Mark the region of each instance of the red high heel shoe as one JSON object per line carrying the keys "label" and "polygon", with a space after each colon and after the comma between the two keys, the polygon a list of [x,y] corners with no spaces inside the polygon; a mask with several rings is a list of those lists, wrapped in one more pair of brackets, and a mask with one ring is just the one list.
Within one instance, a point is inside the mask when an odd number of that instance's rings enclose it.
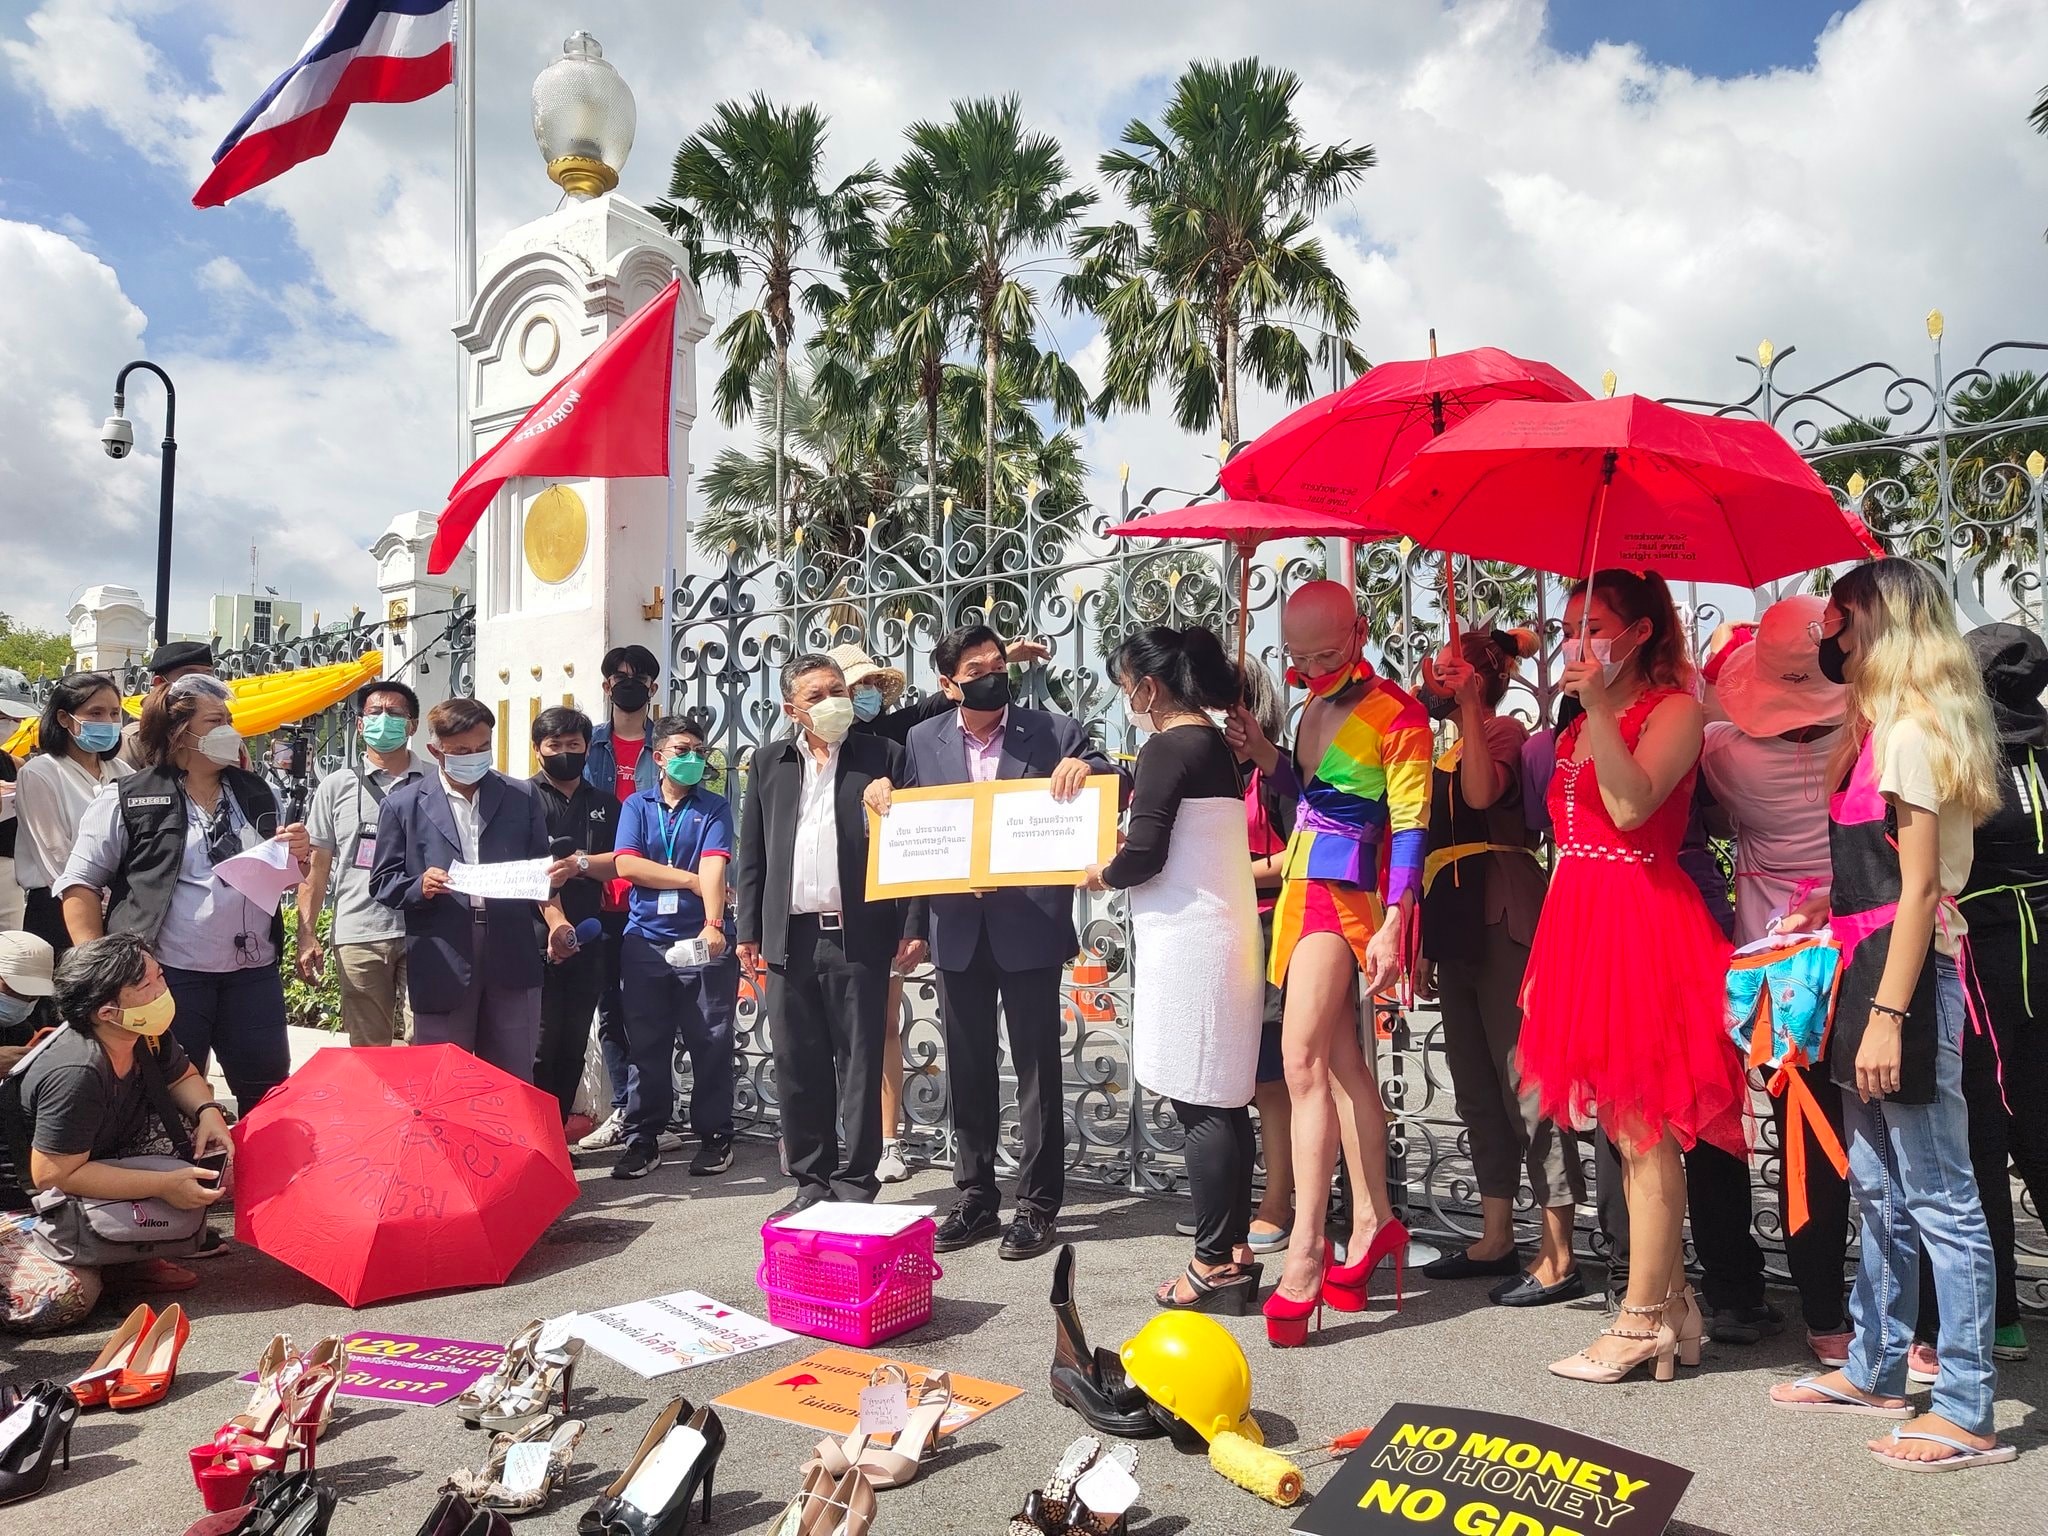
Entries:
{"label": "red high heel shoe", "polygon": [[1392,1254],[1395,1268],[1395,1310],[1400,1311],[1403,1288],[1403,1271],[1409,1232],[1399,1218],[1391,1218],[1377,1229],[1362,1258],[1343,1266],[1331,1265],[1326,1268],[1322,1288],[1322,1300],[1333,1310],[1350,1313],[1365,1311],[1369,1301],[1371,1275],[1381,1260]]}
{"label": "red high heel shoe", "polygon": [[182,1306],[175,1304],[156,1314],[147,1330],[138,1338],[129,1362],[123,1366],[109,1391],[107,1401],[113,1410],[124,1411],[147,1407],[165,1399],[174,1381],[178,1360],[191,1332]]}
{"label": "red high heel shoe", "polygon": [[245,1504],[251,1483],[258,1475],[286,1467],[295,1452],[304,1471],[314,1471],[317,1440],[331,1419],[332,1400],[340,1378],[333,1369],[316,1367],[285,1383],[280,1408],[260,1436],[224,1426],[215,1439],[188,1452],[194,1479],[208,1512],[223,1512]]}
{"label": "red high heel shoe", "polygon": [[1277,1286],[1268,1296],[1261,1309],[1265,1319],[1269,1345],[1276,1348],[1302,1347],[1307,1343],[1310,1315],[1314,1314],[1317,1328],[1320,1329],[1324,1295],[1297,1300],[1283,1296]]}

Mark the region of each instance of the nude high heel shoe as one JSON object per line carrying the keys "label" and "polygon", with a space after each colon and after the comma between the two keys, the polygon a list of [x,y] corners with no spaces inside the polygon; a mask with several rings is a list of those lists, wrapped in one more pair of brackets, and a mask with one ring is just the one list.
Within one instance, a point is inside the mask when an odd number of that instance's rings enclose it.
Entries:
{"label": "nude high heel shoe", "polygon": [[1621,1306],[1620,1312],[1624,1318],[1632,1315],[1658,1319],[1657,1325],[1652,1331],[1609,1326],[1602,1334],[1637,1343],[1649,1343],[1651,1347],[1636,1358],[1619,1364],[1608,1363],[1583,1352],[1552,1363],[1548,1370],[1559,1377],[1597,1384],[1617,1384],[1645,1364],[1653,1364],[1654,1378],[1661,1383],[1674,1379],[1677,1335],[1666,1318],[1669,1306],[1669,1302],[1647,1307]]}
{"label": "nude high heel shoe", "polygon": [[[1678,1363],[1688,1367],[1698,1367],[1701,1362],[1701,1344],[1703,1336],[1703,1314],[1694,1288],[1687,1282],[1666,1299],[1666,1320],[1674,1331]],[[1677,1316],[1670,1315],[1675,1307]]]}

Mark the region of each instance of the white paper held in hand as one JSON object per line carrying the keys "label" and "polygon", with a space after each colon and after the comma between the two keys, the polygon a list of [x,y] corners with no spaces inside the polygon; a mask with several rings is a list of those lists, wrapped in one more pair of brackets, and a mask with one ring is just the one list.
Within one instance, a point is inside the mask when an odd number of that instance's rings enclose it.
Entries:
{"label": "white paper held in hand", "polygon": [[536,859],[473,864],[457,861],[449,869],[449,888],[458,893],[489,899],[546,901],[553,891],[547,874],[553,860],[543,857]]}
{"label": "white paper held in hand", "polygon": [[878,832],[877,880],[884,885],[934,880],[964,881],[972,875],[974,803],[971,798],[896,800],[888,816],[881,820]]}
{"label": "white paper held in hand", "polygon": [[300,884],[301,872],[286,843],[272,837],[215,865],[214,874],[225,884],[259,907],[274,907],[285,892]]}
{"label": "white paper held in hand", "polygon": [[903,1382],[885,1382],[860,1389],[859,1398],[858,1428],[861,1433],[871,1435],[899,1433],[907,1426],[909,1415],[908,1394]]}
{"label": "white paper held in hand", "polygon": [[997,876],[1085,869],[1099,860],[1101,795],[1091,787],[1072,802],[1059,803],[1048,790],[1017,790],[993,796],[988,869]]}

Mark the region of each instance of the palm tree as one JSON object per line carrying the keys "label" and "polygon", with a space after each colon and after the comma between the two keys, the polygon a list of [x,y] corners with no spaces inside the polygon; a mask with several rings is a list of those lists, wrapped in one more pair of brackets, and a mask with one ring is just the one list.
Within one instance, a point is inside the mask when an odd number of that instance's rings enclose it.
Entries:
{"label": "palm tree", "polygon": [[717,338],[727,362],[714,387],[714,405],[728,427],[752,412],[763,365],[771,361],[775,404],[774,505],[783,506],[789,354],[796,332],[799,304],[821,319],[838,303],[838,296],[819,270],[806,264],[814,252],[835,263],[856,250],[868,235],[878,167],[871,163],[827,188],[821,180],[828,124],[815,105],[786,108],[757,93],[747,102],[727,101],[717,106],[709,123],[680,147],[674,160],[669,197],[652,210],[690,251],[693,280],[716,277],[737,290],[752,285],[753,304],[729,323]]}
{"label": "palm tree", "polygon": [[1292,109],[1301,84],[1294,73],[1249,59],[1193,62],[1175,84],[1160,130],[1134,119],[1099,167],[1128,201],[1140,223],[1114,222],[1080,229],[1071,246],[1079,270],[1061,286],[1065,303],[1094,310],[1103,321],[1110,352],[1097,412],[1115,405],[1146,409],[1155,378],[1171,380],[1177,421],[1186,429],[1240,440],[1240,381],[1245,374],[1297,401],[1312,394],[1311,354],[1300,331],[1316,331],[1314,359],[1328,366],[1340,348],[1352,372],[1364,371],[1365,359],[1349,342],[1358,317],[1312,228],[1314,218],[1354,188],[1377,160],[1371,145],[1309,146]]}
{"label": "palm tree", "polygon": [[[1057,139],[1025,129],[1018,96],[955,101],[951,122],[918,121],[906,131],[912,148],[889,178],[897,222],[896,237],[920,269],[917,288],[964,302],[968,327],[979,346],[983,387],[983,503],[992,516],[997,511],[997,393],[1007,345],[1031,334],[1036,318],[1036,292],[1024,279],[1045,252],[1059,249],[1077,219],[1096,201],[1092,190],[1067,186],[1068,175]],[[1056,352],[1037,353],[1025,391],[1049,402],[1056,416],[1078,427],[1085,416],[1085,395],[1078,377]]]}

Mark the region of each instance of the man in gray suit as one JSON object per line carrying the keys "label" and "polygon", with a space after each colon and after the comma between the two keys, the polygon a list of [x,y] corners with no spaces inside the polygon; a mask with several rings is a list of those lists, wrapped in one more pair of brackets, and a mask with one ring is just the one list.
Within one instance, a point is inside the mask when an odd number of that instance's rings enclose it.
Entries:
{"label": "man in gray suit", "polygon": [[[930,947],[939,978],[952,1109],[958,1145],[955,1180],[961,1198],[940,1228],[934,1247],[941,1251],[960,1249],[1002,1232],[1001,1257],[1027,1259],[1052,1247],[1063,1193],[1066,1142],[1059,990],[1065,964],[1078,950],[1071,889],[1027,887],[929,898]],[[944,691],[959,709],[918,724],[909,732],[904,787],[930,787],[1005,779],[1050,778],[1057,799],[1078,796],[1090,775],[1117,772],[1071,717],[1013,704],[1004,647],[991,628],[974,626],[949,632],[936,645],[933,661]],[[1016,1070],[1023,1149],[1017,1185],[1015,1220],[1004,1229],[995,1171],[1000,1116],[996,1019],[1000,1001]],[[884,781],[869,786],[867,803],[886,815],[891,785]]]}

